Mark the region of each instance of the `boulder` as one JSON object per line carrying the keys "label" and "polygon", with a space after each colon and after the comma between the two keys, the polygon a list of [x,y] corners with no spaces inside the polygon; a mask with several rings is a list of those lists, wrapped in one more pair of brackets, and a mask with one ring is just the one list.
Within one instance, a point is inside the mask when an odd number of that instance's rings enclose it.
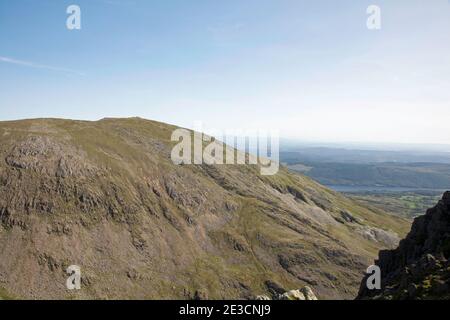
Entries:
{"label": "boulder", "polygon": [[301,289],[300,290],[300,291],[304,296],[306,299],[307,300],[318,300],[318,299],[311,288],[307,286],[306,286]]}
{"label": "boulder", "polygon": [[293,290],[286,292],[279,296],[279,300],[306,300],[306,299],[303,293],[299,290]]}

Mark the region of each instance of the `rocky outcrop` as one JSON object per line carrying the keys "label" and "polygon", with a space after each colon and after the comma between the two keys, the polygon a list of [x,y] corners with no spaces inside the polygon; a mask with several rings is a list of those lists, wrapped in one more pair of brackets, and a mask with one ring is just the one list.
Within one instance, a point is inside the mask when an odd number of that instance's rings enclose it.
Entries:
{"label": "rocky outcrop", "polygon": [[369,290],[366,285],[367,277],[362,281],[358,299],[450,299],[450,192],[446,192],[440,202],[423,216],[415,219],[411,231],[405,239],[401,241],[398,249],[387,251],[381,251],[376,264],[381,268],[381,290]]}
{"label": "rocky outcrop", "polygon": [[357,226],[355,229],[356,232],[366,239],[372,241],[381,243],[386,246],[387,249],[393,249],[397,247],[399,243],[400,239],[397,234],[393,233],[394,232],[386,231],[381,229],[368,226]]}
{"label": "rocky outcrop", "polygon": [[[301,301],[310,300],[318,300],[316,296],[311,288],[307,286],[297,290],[291,290],[287,292],[281,293],[283,294],[274,295],[274,300],[303,300]],[[261,295],[257,297],[256,296],[256,300],[271,300],[270,296],[265,295]]]}

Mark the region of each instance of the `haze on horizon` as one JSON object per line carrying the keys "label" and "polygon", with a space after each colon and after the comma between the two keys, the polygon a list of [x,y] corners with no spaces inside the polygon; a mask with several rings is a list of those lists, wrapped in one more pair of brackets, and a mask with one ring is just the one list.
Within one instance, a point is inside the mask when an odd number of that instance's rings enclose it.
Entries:
{"label": "haze on horizon", "polygon": [[[105,117],[121,117],[138,116],[188,127],[200,120],[207,128],[228,129],[279,129],[281,136],[308,141],[428,144],[450,144],[450,2],[446,0],[383,0],[339,1],[329,0],[309,1],[297,0],[199,1],[92,0],[58,1],[0,0],[0,120],[50,117],[95,120]],[[66,8],[72,4],[80,5],[82,14],[82,30],[69,31],[66,27]],[[381,8],[381,31],[367,30],[367,7],[373,3]]]}

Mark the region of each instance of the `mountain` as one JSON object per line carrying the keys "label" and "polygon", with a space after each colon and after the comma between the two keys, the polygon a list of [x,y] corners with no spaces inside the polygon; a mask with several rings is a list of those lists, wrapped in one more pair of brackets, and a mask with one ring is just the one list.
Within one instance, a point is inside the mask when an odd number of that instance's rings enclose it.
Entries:
{"label": "mountain", "polygon": [[381,145],[374,147],[369,144],[360,146],[360,148],[354,148],[357,147],[353,145],[343,146],[338,145],[322,146],[289,145],[282,139],[280,149],[281,158],[287,163],[292,164],[300,162],[329,163],[362,164],[403,163],[403,164],[414,163],[427,163],[450,164],[450,146],[446,145],[437,146],[409,145]]}
{"label": "mountain", "polygon": [[[264,294],[273,295],[307,286],[311,287],[319,299],[355,298],[361,276],[380,249],[394,248],[409,226],[408,222],[376,209],[369,209],[300,175],[283,168],[275,176],[262,176],[257,165],[174,165],[169,157],[174,144],[170,139],[175,126],[137,118],[125,119],[105,119],[95,122],[52,119],[42,119],[0,122],[0,298],[65,299],[194,299],[251,298]],[[67,268],[71,265],[80,266],[82,279],[81,290],[70,291],[66,288]]]}
{"label": "mountain", "polygon": [[427,211],[426,215],[416,218],[412,226],[411,231],[395,250],[381,251],[376,264],[381,268],[381,289],[372,291],[367,288],[366,283],[367,277],[362,281],[358,299],[450,299],[450,192],[446,192],[440,202],[433,208]]}

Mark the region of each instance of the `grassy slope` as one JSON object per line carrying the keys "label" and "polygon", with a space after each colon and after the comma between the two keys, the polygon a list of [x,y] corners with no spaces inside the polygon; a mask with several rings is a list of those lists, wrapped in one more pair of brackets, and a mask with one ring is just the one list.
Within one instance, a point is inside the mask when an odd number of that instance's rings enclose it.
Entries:
{"label": "grassy slope", "polygon": [[10,297],[4,289],[0,288],[0,300],[10,300],[13,298],[11,297]]}
{"label": "grassy slope", "polygon": [[[26,168],[12,168],[5,163],[0,167],[1,185],[0,209],[8,208],[9,215],[0,226],[0,274],[7,274],[5,281],[15,286],[13,292],[22,297],[105,298],[190,298],[196,290],[206,290],[211,298],[238,298],[266,292],[265,281],[274,281],[289,289],[311,283],[321,298],[352,298],[356,292],[361,272],[384,245],[361,237],[356,232],[358,225],[336,223],[342,211],[348,211],[365,226],[379,228],[397,233],[401,238],[408,230],[409,224],[378,209],[371,209],[319,185],[310,179],[283,169],[276,176],[262,177],[255,166],[174,166],[169,159],[172,144],[169,140],[174,127],[141,119],[108,119],[96,122],[61,120],[32,120],[0,123],[0,136],[2,157],[24,162]],[[71,296],[63,289],[65,267],[74,261],[83,266],[87,288],[78,295]],[[70,164],[65,176],[56,178],[61,159]],[[20,141],[25,141],[25,155],[14,149]],[[39,143],[50,153],[39,155]],[[42,137],[36,142],[27,140],[31,136]],[[6,259],[13,252],[17,253],[16,259]],[[26,289],[30,281],[34,294]],[[32,278],[37,270],[42,278]]]}

